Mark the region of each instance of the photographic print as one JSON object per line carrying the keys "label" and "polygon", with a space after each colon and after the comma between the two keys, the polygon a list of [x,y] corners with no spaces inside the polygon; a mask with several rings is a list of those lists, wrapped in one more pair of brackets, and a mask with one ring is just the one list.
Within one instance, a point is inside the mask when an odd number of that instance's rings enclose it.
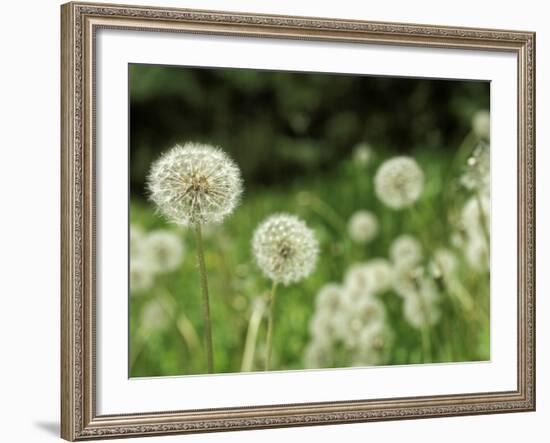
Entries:
{"label": "photographic print", "polygon": [[129,376],[138,377],[485,361],[490,359],[490,82],[440,79],[129,64],[130,155],[129,252]]}
{"label": "photographic print", "polygon": [[61,436],[69,440],[151,436],[533,411],[536,405],[535,292],[535,32],[523,31],[214,11],[72,2],[61,6]]}

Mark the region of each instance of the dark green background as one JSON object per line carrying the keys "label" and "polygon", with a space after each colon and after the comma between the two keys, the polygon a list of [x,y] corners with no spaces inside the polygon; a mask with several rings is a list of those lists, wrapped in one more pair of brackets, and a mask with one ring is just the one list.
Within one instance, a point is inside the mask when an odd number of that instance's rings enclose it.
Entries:
{"label": "dark green background", "polygon": [[132,195],[143,195],[145,177],[151,163],[159,153],[176,143],[192,140],[218,145],[231,154],[240,166],[248,189],[257,184],[271,184],[315,174],[332,166],[350,153],[355,144],[365,140],[388,153],[409,152],[417,148],[455,150],[470,128],[470,120],[475,111],[489,108],[489,82],[438,80],[327,74],[260,71],[241,69],[209,69],[130,64],[129,68],[130,82],[130,137],[132,161],[131,178]]}

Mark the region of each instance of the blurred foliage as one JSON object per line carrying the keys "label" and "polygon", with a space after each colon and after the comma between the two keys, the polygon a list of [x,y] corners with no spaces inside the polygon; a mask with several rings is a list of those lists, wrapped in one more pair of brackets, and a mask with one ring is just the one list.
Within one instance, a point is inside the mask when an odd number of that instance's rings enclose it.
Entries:
{"label": "blurred foliage", "polygon": [[[287,370],[304,368],[304,350],[310,338],[308,326],[314,310],[314,299],[318,290],[329,281],[341,281],[346,270],[355,262],[388,255],[388,248],[395,237],[404,232],[415,234],[433,248],[448,246],[451,226],[447,216],[454,206],[459,209],[468,196],[454,193],[454,180],[459,173],[454,154],[470,131],[472,114],[489,106],[489,83],[483,82],[411,79],[356,76],[130,65],[131,202],[129,219],[146,230],[165,228],[179,233],[187,249],[181,270],[158,277],[152,289],[132,296],[130,307],[130,376],[151,376],[205,373],[205,360],[202,341],[197,346],[181,328],[183,318],[190,323],[198,338],[203,336],[200,289],[193,232],[166,223],[145,198],[145,178],[152,161],[176,142],[199,141],[220,145],[231,154],[243,171],[245,193],[242,203],[223,225],[205,229],[206,263],[210,286],[216,372],[240,372],[245,340],[255,298],[266,298],[271,284],[256,267],[250,252],[251,235],[260,222],[274,212],[292,212],[302,217],[314,229],[321,245],[321,258],[313,275],[301,283],[279,289],[275,313],[273,368]],[[475,315],[466,315],[451,296],[442,298],[443,320],[432,328],[433,363],[489,359],[489,275],[472,273],[462,263],[459,273],[475,304]],[[415,209],[416,218],[388,209],[375,197],[372,178],[379,164],[399,151],[415,157],[427,177],[425,190]],[[401,299],[392,293],[383,298],[389,322],[397,338],[385,358],[391,364],[423,363],[420,332],[403,320]],[[367,246],[353,245],[346,233],[346,222],[355,211],[365,207],[377,215],[381,228],[378,237]],[[154,300],[161,300],[168,320],[165,326],[145,333],[140,329],[144,306]],[[367,140],[375,152],[368,166],[360,166],[351,159],[354,145]],[[337,217],[332,220],[313,206],[303,204],[304,191],[325,204]],[[259,330],[254,369],[260,369],[265,335],[265,320]]]}
{"label": "blurred foliage", "polygon": [[150,164],[162,152],[178,142],[193,141],[218,145],[231,154],[241,168],[248,190],[257,185],[279,184],[294,177],[315,176],[349,154],[355,144],[366,140],[375,147],[383,148],[387,152],[407,152],[418,147],[454,150],[469,130],[471,118],[476,110],[489,107],[489,82],[466,81],[279,72],[233,69],[186,68],[136,64],[131,64],[129,69],[130,81],[130,136],[132,163],[130,178],[133,195],[143,195],[145,178]]}

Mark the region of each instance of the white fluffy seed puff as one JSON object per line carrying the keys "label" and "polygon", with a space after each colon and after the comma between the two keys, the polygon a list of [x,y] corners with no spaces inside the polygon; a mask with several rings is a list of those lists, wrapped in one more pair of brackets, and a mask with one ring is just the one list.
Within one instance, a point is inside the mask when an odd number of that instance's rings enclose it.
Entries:
{"label": "white fluffy seed puff", "polygon": [[352,215],[348,223],[348,233],[353,241],[358,244],[366,244],[375,238],[378,233],[379,227],[378,221],[375,215],[369,211],[365,210],[359,210]]}
{"label": "white fluffy seed puff", "polygon": [[424,182],[424,176],[423,172],[417,163],[413,158],[405,156],[399,156],[388,160],[381,165],[377,171],[374,180],[376,195],[384,204],[393,209],[399,209],[411,206],[420,196],[423,190]]}
{"label": "white fluffy seed puff", "polygon": [[484,138],[488,140],[490,137],[490,115],[489,111],[485,110],[480,110],[475,113],[472,119],[472,128],[474,133],[479,137]]}
{"label": "white fluffy seed puff", "polygon": [[389,253],[391,259],[395,266],[410,269],[419,264],[423,259],[422,247],[419,241],[411,235],[406,234],[402,234],[395,239],[391,244]]}
{"label": "white fluffy seed puff", "polygon": [[143,241],[147,256],[152,270],[159,273],[170,272],[178,268],[183,258],[184,253],[184,249],[182,241],[176,233],[166,230],[155,230],[146,236]]}
{"label": "white fluffy seed puff", "polygon": [[254,233],[252,241],[252,252],[260,269],[266,277],[277,283],[281,283],[285,286],[299,281],[309,276],[315,268],[319,250],[318,242],[313,231],[301,220],[295,216],[287,214],[276,214],[269,217],[260,224]]}
{"label": "white fluffy seed puff", "polygon": [[224,152],[220,149],[209,145],[193,143],[187,143],[183,145],[177,145],[163,155],[152,164],[148,179],[148,186],[151,198],[163,215],[170,221],[180,225],[219,223],[234,210],[238,203],[242,192],[242,180],[240,170],[234,161]]}
{"label": "white fluffy seed puff", "polygon": [[154,275],[151,270],[149,265],[147,261],[134,259],[130,261],[129,280],[130,290],[132,294],[140,293],[149,289],[152,287],[154,280]]}

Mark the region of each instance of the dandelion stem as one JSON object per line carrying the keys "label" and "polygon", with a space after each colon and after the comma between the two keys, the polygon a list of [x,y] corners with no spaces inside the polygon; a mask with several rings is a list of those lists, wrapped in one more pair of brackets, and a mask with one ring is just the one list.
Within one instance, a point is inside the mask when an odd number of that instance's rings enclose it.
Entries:
{"label": "dandelion stem", "polygon": [[[474,148],[478,138],[473,131],[470,131],[464,138],[461,144],[455,152],[455,154],[451,160],[446,171],[445,176],[452,176],[454,172],[460,165],[464,164]],[[452,194],[452,186],[448,185],[453,182],[449,179],[443,193],[443,198],[447,206],[450,205],[454,197]]]}
{"label": "dandelion stem", "polygon": [[478,208],[479,216],[483,234],[486,241],[488,250],[489,250],[490,246],[490,235],[488,230],[487,221],[483,208],[483,207],[479,193],[476,193],[476,200]]}
{"label": "dandelion stem", "polygon": [[268,324],[266,342],[265,370],[269,370],[270,366],[272,346],[273,323],[275,300],[277,284],[274,280],[269,298]]}
{"label": "dandelion stem", "polygon": [[201,352],[200,344],[200,340],[191,322],[183,311],[179,313],[179,317],[176,315],[177,311],[175,307],[176,303],[177,303],[170,291],[165,287],[161,286],[159,292],[158,299],[163,308],[166,313],[174,323],[176,329],[184,342],[191,353]]}
{"label": "dandelion stem", "polygon": [[130,377],[133,373],[133,370],[136,363],[143,351],[146,346],[147,337],[142,333],[138,329],[138,333],[137,335],[138,339],[134,346],[131,346],[131,351],[129,357]]}
{"label": "dandelion stem", "polygon": [[456,151],[450,163],[448,172],[451,173],[452,170],[458,166],[456,165],[461,165],[465,163],[467,158],[469,157],[477,142],[478,138],[472,130],[464,138],[462,142]]}
{"label": "dandelion stem", "polygon": [[432,361],[432,357],[431,350],[432,346],[431,341],[431,333],[429,323],[429,312],[426,303],[423,299],[421,294],[417,295],[424,318],[424,322],[421,329],[422,348],[423,352],[424,363]]}
{"label": "dandelion stem", "polygon": [[212,331],[211,325],[210,310],[208,290],[208,284],[205,263],[203,245],[201,226],[200,223],[195,223],[195,229],[197,249],[197,257],[199,265],[199,270],[201,282],[201,286],[203,301],[203,314],[205,330],[205,337],[207,356],[208,373],[213,373],[214,369],[213,354]]}
{"label": "dandelion stem", "polygon": [[244,352],[241,367],[241,372],[250,372],[253,366],[255,349],[256,349],[256,342],[264,311],[264,303],[256,303],[251,313],[248,325]]}
{"label": "dandelion stem", "polygon": [[200,340],[192,324],[189,319],[185,314],[186,313],[181,313],[179,317],[176,322],[176,326],[178,331],[192,352],[196,351],[200,352]]}
{"label": "dandelion stem", "polygon": [[430,331],[428,326],[427,325],[423,325],[421,330],[422,346],[424,359],[424,363],[428,363],[432,361]]}

